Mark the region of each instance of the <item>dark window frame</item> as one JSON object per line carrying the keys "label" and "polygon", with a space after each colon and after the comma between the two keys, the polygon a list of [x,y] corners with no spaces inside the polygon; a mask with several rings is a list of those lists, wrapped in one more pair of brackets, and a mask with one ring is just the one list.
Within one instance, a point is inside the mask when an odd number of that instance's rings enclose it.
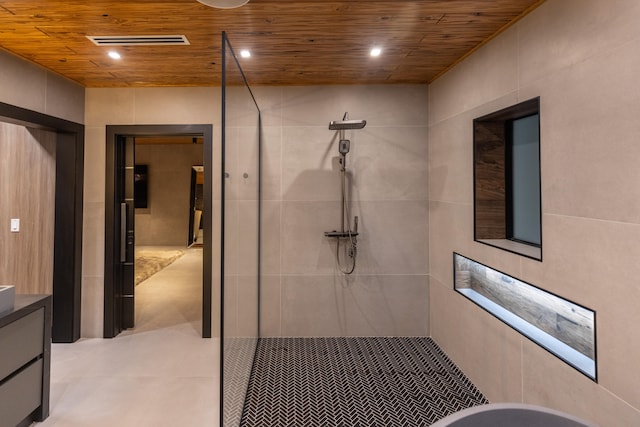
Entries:
{"label": "dark window frame", "polygon": [[[539,210],[538,214],[540,230],[540,243],[523,241],[513,237],[513,178],[512,174],[513,148],[513,135],[512,126],[514,121],[538,114],[538,127],[540,127],[540,98],[537,97],[480,117],[473,120],[473,161],[474,241],[485,244],[537,260],[542,262],[542,198],[540,156],[541,136],[538,142],[538,176],[540,192]],[[533,255],[524,250],[514,249],[513,245],[502,245],[500,241],[508,241],[538,249],[540,255]]]}

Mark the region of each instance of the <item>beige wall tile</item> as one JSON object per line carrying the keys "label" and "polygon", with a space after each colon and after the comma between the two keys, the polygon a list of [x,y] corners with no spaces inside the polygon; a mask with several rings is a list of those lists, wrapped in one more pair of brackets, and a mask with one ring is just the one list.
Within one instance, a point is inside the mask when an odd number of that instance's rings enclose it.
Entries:
{"label": "beige wall tile", "polygon": [[258,337],[258,317],[259,311],[258,309],[259,299],[258,279],[257,275],[248,276],[242,275],[237,278],[237,314],[238,336],[243,337]]}
{"label": "beige wall tile", "polygon": [[259,139],[259,127],[243,127],[238,129],[238,151],[237,166],[238,198],[241,200],[258,200],[260,196],[258,192],[259,190],[259,182],[261,177],[259,169],[259,162],[260,148],[258,143]]}
{"label": "beige wall tile", "polygon": [[135,98],[133,117],[135,123],[148,124],[215,124],[220,125],[221,117],[220,88],[198,87],[176,87],[172,88],[135,88],[133,94]]}
{"label": "beige wall tile", "polygon": [[282,336],[425,336],[428,332],[428,284],[425,276],[376,276],[360,275],[354,276],[335,275],[331,276],[282,276]]}
{"label": "beige wall tile", "polygon": [[106,130],[104,126],[98,126],[96,127],[85,127],[85,134],[84,159],[85,164],[84,173],[84,185],[83,190],[85,203],[101,202],[104,203],[105,199],[105,175],[106,151],[105,140]]}
{"label": "beige wall tile", "polygon": [[100,276],[83,276],[82,281],[81,303],[82,307],[81,314],[81,337],[88,338],[103,337],[104,295],[104,277]]}
{"label": "beige wall tile", "polygon": [[523,340],[523,386],[524,400],[530,403],[552,408],[573,414],[596,423],[602,427],[636,426],[640,424],[640,412],[620,398],[559,360],[543,349],[527,340]]}
{"label": "beige wall tile", "polygon": [[279,274],[281,270],[281,211],[282,205],[276,201],[263,201],[262,206],[262,230],[261,243],[262,247],[261,254],[261,261],[262,273],[267,275],[274,274]]}
{"label": "beige wall tile", "polygon": [[[428,205],[426,201],[360,201],[352,211],[352,216],[359,215],[358,239],[357,270],[359,274],[427,274],[428,266],[425,262],[428,257],[428,241],[429,237],[428,222]],[[336,248],[332,248],[334,254]]]}
{"label": "beige wall tile", "polygon": [[434,200],[468,204],[473,202],[473,126],[460,126],[460,121],[456,118],[439,122],[429,128],[429,199]]}
{"label": "beige wall tile", "polygon": [[261,337],[280,337],[282,333],[281,326],[282,309],[281,304],[281,275],[262,275],[261,280],[260,298],[261,310],[260,326]]}
{"label": "beige wall tile", "polygon": [[325,275],[318,276],[282,275],[281,280],[282,295],[281,300],[282,336],[289,337],[346,336],[346,326],[343,319],[345,309],[341,306],[338,296],[343,278]]}
{"label": "beige wall tile", "polygon": [[522,402],[521,363],[521,336],[516,332],[453,290],[452,282],[446,283],[439,282],[432,277],[430,288],[431,335],[442,348],[491,402]]}
{"label": "beige wall tile", "polygon": [[3,50],[0,50],[0,90],[0,101],[9,104],[43,113],[46,111],[46,85],[47,73],[44,69],[17,57]]}
{"label": "beige wall tile", "polygon": [[238,266],[239,264],[239,242],[237,237],[239,232],[238,230],[239,224],[238,218],[239,212],[238,201],[226,200],[224,204],[224,213],[225,217],[224,226],[224,269],[225,275],[235,275],[239,274]]}
{"label": "beige wall tile", "polygon": [[281,128],[282,124],[281,110],[284,87],[274,86],[258,86],[251,88],[253,94],[260,109],[262,124],[264,128],[271,127]]}
{"label": "beige wall tile", "polygon": [[[273,274],[333,275],[336,270],[335,249],[323,233],[340,227],[340,183],[335,160],[337,149],[333,140],[337,135],[327,129],[329,121],[339,119],[350,104],[355,105],[350,117],[356,118],[358,110],[369,115],[366,131],[349,134],[354,144],[351,160],[354,188],[351,194],[353,215],[358,214],[371,232],[361,249],[362,272],[426,275],[427,269],[427,169],[426,128],[427,86],[386,87],[325,87],[318,93],[315,88],[260,88],[256,90],[258,100],[266,106],[264,141],[263,152],[265,156],[263,199],[272,201],[264,243],[275,249],[264,255],[263,264]],[[104,137],[98,129],[106,123],[149,123],[193,121],[188,105],[196,107],[209,100],[206,90],[149,88],[136,90],[90,91],[87,97],[87,120],[94,124],[96,134],[87,136],[88,143],[98,147],[104,144]],[[225,251],[226,255],[225,273],[232,275],[255,270],[255,263],[246,255],[250,250],[246,243],[241,245],[240,240],[249,236],[251,229],[240,224],[255,224],[249,212],[241,218],[237,200],[250,200],[256,191],[251,179],[256,157],[253,147],[240,143],[253,135],[245,116],[237,116],[235,123],[241,126],[227,130],[227,171],[231,175],[226,181],[227,210]],[[415,302],[426,307],[428,298],[416,299],[411,294],[399,293],[394,304],[398,307]],[[214,241],[219,235],[216,226],[220,221],[214,204]],[[92,163],[100,161],[98,151],[90,153]],[[219,162],[216,145],[213,154],[215,167]],[[369,334],[374,333],[362,326],[357,331]],[[332,113],[324,116],[317,112],[324,109]],[[284,331],[287,326],[283,317],[283,324],[278,331]],[[214,181],[214,200],[219,187]],[[183,111],[172,115],[173,110],[183,107]],[[250,173],[247,181],[241,176],[245,172]],[[219,129],[214,129],[214,137],[218,139]],[[387,221],[398,224],[389,228]],[[307,111],[297,111],[304,104]],[[314,335],[310,329],[304,335]]]}
{"label": "beige wall tile", "polygon": [[[352,216],[359,215],[357,267],[358,274],[427,274],[428,232],[427,228],[428,214],[426,201],[403,201],[401,202],[361,202],[358,207],[351,212]],[[286,274],[332,274],[336,268],[336,240],[324,237],[324,232],[340,229],[340,204],[336,202],[288,202],[283,204],[282,219],[283,226],[281,239],[282,263],[282,271]]]}
{"label": "beige wall tile", "polygon": [[635,358],[629,355],[640,354],[640,333],[633,327],[640,319],[636,309],[640,304],[640,288],[636,286],[638,271],[636,260],[640,257],[640,249],[636,243],[640,237],[640,226],[636,225],[579,218],[549,215],[545,222],[550,236],[562,235],[562,239],[553,239],[546,243],[544,267],[534,264],[523,265],[523,272],[526,277],[554,293],[586,306],[596,311],[599,383],[635,407],[640,407],[640,399],[636,386],[640,381],[640,370],[636,368]]}
{"label": "beige wall tile", "polygon": [[[92,179],[93,174],[99,174],[99,170],[104,170],[105,125],[154,124],[204,124],[215,123],[214,118],[220,118],[220,103],[214,99],[220,88],[140,88],[92,89],[86,90],[86,125],[85,146],[89,152],[86,156],[85,171],[87,179]],[[219,242],[220,204],[214,201],[220,198],[220,126],[214,126],[213,133],[212,167],[213,187],[213,240]],[[104,212],[104,183],[101,187],[95,177],[95,185],[89,186],[90,198],[85,200],[85,209],[91,203],[102,202],[102,212]],[[219,280],[219,244],[214,243],[212,248],[213,274],[214,280]],[[99,310],[101,319],[103,302],[95,302],[95,306],[83,306],[83,310],[95,311]],[[104,238],[104,230],[99,235],[89,235],[85,227],[84,239],[93,239]],[[214,310],[218,305],[216,298],[219,293],[213,291]],[[218,326],[217,318],[214,311],[214,335]],[[186,230],[184,234],[186,240]]]}
{"label": "beige wall tile", "polygon": [[[430,124],[430,220],[431,328],[436,339],[490,399],[514,397],[514,391],[524,386],[523,400],[572,412],[605,425],[637,425],[640,401],[634,385],[640,381],[640,371],[634,362],[640,349],[633,326],[639,320],[636,314],[640,297],[634,284],[639,273],[636,268],[640,194],[632,184],[639,179],[634,161],[638,156],[633,136],[639,132],[636,119],[640,105],[633,89],[640,64],[634,52],[638,50],[640,5],[627,0],[613,2],[549,0],[511,28],[430,86],[431,119]],[[474,111],[492,107],[481,114],[499,109],[501,87],[507,104],[540,95],[541,99],[543,262],[523,258],[473,241],[472,206],[456,196],[456,186],[468,192],[463,180],[450,179],[441,170],[451,164],[462,172],[470,154],[462,146],[447,150],[444,140],[467,138]],[[461,304],[451,289],[451,252],[455,251],[597,311],[598,385],[548,353],[523,338],[524,353],[516,348],[504,354],[523,354],[523,366],[503,377],[495,364],[498,349],[513,341],[507,336],[495,340],[484,360],[485,344],[476,340],[488,331],[498,335],[516,333],[481,310]],[[500,61],[490,60],[484,50],[495,50],[494,58],[510,58],[499,73],[491,71]],[[466,360],[460,341],[470,348],[470,352],[483,355],[479,363]],[[486,87],[470,90],[468,84],[479,84]],[[454,326],[464,320],[465,328]],[[494,374],[501,381],[489,380]],[[474,329],[483,324],[483,331]]]}
{"label": "beige wall tile", "polygon": [[[99,277],[104,275],[104,259],[105,251],[104,247],[105,241],[104,231],[105,227],[105,219],[104,202],[85,203],[83,214],[82,274],[88,277]],[[83,307],[83,309],[91,310],[91,306]]]}
{"label": "beige wall tile", "polygon": [[282,131],[281,127],[270,126],[263,128],[262,141],[262,200],[281,200],[282,188]]}
{"label": "beige wall tile", "polygon": [[242,174],[239,169],[239,128],[230,128],[225,131],[225,139],[224,154],[221,150],[221,156],[224,156],[225,161],[224,196],[225,200],[238,200],[239,196],[239,187],[242,180]]}
{"label": "beige wall tile", "polygon": [[453,283],[453,251],[469,257],[473,246],[473,215],[471,206],[464,204],[457,204],[432,201],[429,205],[429,270],[430,276],[443,283]]}
{"label": "beige wall tile", "polygon": [[284,202],[282,206],[281,253],[281,262],[282,274],[333,274],[335,267],[335,248],[334,243],[324,236],[324,232],[340,228],[340,202]]}
{"label": "beige wall tile", "polygon": [[[428,192],[427,131],[427,126],[402,127],[388,126],[390,127],[365,129],[347,134],[347,139],[351,138],[351,148],[347,156],[347,169],[351,174],[353,187],[351,200],[426,200]],[[336,154],[338,147],[333,147]]]}
{"label": "beige wall tile", "polygon": [[72,81],[50,72],[35,64],[13,55],[6,51],[0,49],[0,101],[9,104],[78,123],[84,123],[85,104],[84,106],[85,89],[80,85]]}
{"label": "beige wall tile", "polygon": [[290,126],[283,128],[282,157],[282,199],[287,200],[303,201],[318,200],[340,200],[341,188],[340,174],[338,162],[337,136],[334,132],[322,127],[294,127]]}
{"label": "beige wall tile", "polygon": [[428,133],[429,187],[429,199],[457,203],[473,203],[473,124],[474,119],[509,106],[519,102],[516,93],[511,93],[469,110],[457,116],[430,125]]}
{"label": "beige wall tile", "polygon": [[256,107],[256,103],[250,91],[245,86],[232,86],[226,88],[226,93],[225,106],[226,110],[225,119],[227,127],[254,127],[258,126],[259,120],[258,108]]}
{"label": "beige wall tile", "polygon": [[518,52],[518,47],[516,35],[516,27],[510,28],[445,74],[429,86],[429,125],[433,126],[441,121],[482,105],[491,100],[502,97],[517,90],[518,85],[517,76],[517,64],[515,60]]}
{"label": "beige wall tile", "polygon": [[225,274],[223,287],[224,297],[223,301],[224,307],[223,311],[224,319],[224,334],[225,338],[231,338],[240,336],[239,334],[238,321],[238,275],[229,275]]}
{"label": "beige wall tile", "polygon": [[426,275],[379,275],[371,276],[358,274],[352,284],[346,284],[341,287],[338,295],[344,307],[344,322],[347,328],[346,336],[427,336],[429,332],[429,319],[428,314],[429,294],[428,281]]}
{"label": "beige wall tile", "polygon": [[601,54],[640,37],[640,30],[637,24],[640,4],[633,0],[619,0],[608,2],[603,2],[596,0],[567,0],[549,2],[535,10],[517,25],[520,48],[518,54],[520,84],[524,86],[540,78],[544,78],[564,68]]}
{"label": "beige wall tile", "polygon": [[128,88],[90,88],[86,89],[85,112],[85,123],[87,127],[92,127],[106,125],[127,125],[135,123],[135,93],[134,89]]}
{"label": "beige wall tile", "polygon": [[349,112],[349,119],[367,119],[367,127],[415,125],[425,125],[427,121],[427,86],[403,85],[382,86],[327,86],[285,87],[283,91],[282,118],[284,126],[322,126],[327,129],[330,121],[342,119],[344,112]]}
{"label": "beige wall tile", "polygon": [[47,71],[46,82],[46,99],[45,110],[47,114],[78,123],[84,123],[85,107],[85,88],[79,84]]}
{"label": "beige wall tile", "polygon": [[636,184],[640,178],[640,172],[634,160],[640,156],[640,150],[635,137],[640,131],[640,125],[636,119],[640,112],[640,102],[629,86],[640,72],[640,59],[634,54],[640,47],[639,40],[627,44],[609,55],[599,56],[562,70],[548,78],[538,80],[533,86],[541,96],[541,138],[543,201],[545,212],[636,223],[640,222],[640,190]]}
{"label": "beige wall tile", "polygon": [[258,220],[258,201],[238,201],[238,227],[236,236],[225,236],[225,239],[229,238],[237,240],[238,260],[238,274],[243,275],[253,275],[258,274],[258,253],[259,249]]}

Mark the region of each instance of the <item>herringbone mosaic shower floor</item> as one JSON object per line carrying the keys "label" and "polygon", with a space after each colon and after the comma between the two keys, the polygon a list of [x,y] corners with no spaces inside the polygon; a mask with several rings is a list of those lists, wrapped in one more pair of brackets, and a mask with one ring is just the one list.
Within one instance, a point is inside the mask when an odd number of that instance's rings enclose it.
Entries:
{"label": "herringbone mosaic shower floor", "polygon": [[404,426],[426,426],[458,410],[489,402],[430,338],[268,338],[259,340],[256,356],[246,396],[241,423],[243,427],[259,427]]}

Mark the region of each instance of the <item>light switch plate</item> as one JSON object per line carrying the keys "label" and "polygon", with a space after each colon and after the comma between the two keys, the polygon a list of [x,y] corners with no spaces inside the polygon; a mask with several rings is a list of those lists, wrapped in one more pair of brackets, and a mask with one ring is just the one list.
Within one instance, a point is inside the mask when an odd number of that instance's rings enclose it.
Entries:
{"label": "light switch plate", "polygon": [[16,218],[12,219],[11,220],[11,232],[19,232],[20,230],[20,219],[14,219]]}

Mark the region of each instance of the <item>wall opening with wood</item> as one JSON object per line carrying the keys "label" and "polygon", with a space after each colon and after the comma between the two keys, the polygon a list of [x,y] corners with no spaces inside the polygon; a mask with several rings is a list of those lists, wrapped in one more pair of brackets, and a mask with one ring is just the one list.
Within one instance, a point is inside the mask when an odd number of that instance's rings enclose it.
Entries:
{"label": "wall opening with wood", "polygon": [[592,379],[596,381],[596,365],[595,312],[558,296],[458,254],[454,253],[454,289],[502,321]]}
{"label": "wall opening with wood", "polygon": [[[0,206],[0,284],[16,286],[16,294],[53,294],[55,197],[56,191],[56,132],[48,130],[31,128],[11,123],[0,122],[0,192],[2,199]],[[10,225],[12,220],[19,220],[19,231],[11,231]]]}

